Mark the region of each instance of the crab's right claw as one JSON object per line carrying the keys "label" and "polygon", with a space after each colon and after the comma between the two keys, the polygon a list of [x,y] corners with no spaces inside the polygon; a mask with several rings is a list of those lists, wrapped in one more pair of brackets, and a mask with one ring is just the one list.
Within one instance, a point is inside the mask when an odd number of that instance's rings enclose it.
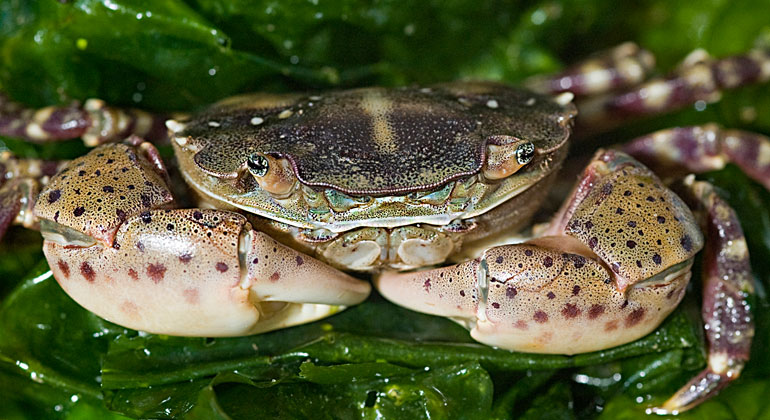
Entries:
{"label": "crab's right claw", "polygon": [[695,181],[690,176],[679,190],[680,194],[700,215],[708,237],[704,258],[703,281],[703,302],[702,313],[708,344],[708,365],[701,373],[692,379],[660,407],[651,410],[658,414],[673,414],[687,410],[710,398],[738,377],[749,358],[754,326],[749,297],[755,291],[746,241],[737,216],[732,208],[717,194],[708,182]]}

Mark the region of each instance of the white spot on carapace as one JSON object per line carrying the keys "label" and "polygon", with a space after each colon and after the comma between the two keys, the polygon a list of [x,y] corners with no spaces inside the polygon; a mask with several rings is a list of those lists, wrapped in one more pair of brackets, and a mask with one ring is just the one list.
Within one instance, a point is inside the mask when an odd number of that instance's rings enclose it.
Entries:
{"label": "white spot on carapace", "polygon": [[525,103],[526,106],[531,106],[535,104],[536,100],[534,97],[533,98],[529,98]]}
{"label": "white spot on carapace", "polygon": [[280,119],[284,119],[289,118],[292,114],[293,116],[293,111],[289,109],[287,109],[278,114],[278,118]]}
{"label": "white spot on carapace", "polygon": [[487,101],[486,106],[492,109],[495,109],[499,107],[499,105],[497,101],[493,99],[491,99]]}
{"label": "white spot on carapace", "polygon": [[207,123],[209,127],[215,127],[213,128],[220,127],[220,123],[215,121],[210,121]]}
{"label": "white spot on carapace", "polygon": [[260,117],[252,117],[250,121],[251,124],[256,126],[262,124],[264,121],[264,119]]}
{"label": "white spot on carapace", "polygon": [[323,98],[320,96],[314,95],[316,96],[310,96],[309,99],[315,101],[321,100]]}
{"label": "white spot on carapace", "polygon": [[574,98],[574,94],[570,92],[565,92],[553,97],[554,101],[560,105],[564,106],[570,103]]}

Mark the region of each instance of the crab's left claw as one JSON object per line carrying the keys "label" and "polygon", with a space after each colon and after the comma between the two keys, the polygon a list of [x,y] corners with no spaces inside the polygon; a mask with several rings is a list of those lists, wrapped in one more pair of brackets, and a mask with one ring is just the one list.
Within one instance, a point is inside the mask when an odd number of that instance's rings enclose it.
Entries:
{"label": "crab's left claw", "polygon": [[488,249],[478,258],[453,266],[408,273],[385,272],[375,279],[375,285],[386,298],[412,309],[453,318],[468,327],[473,338],[483,343],[517,351],[547,353],[573,354],[604,349],[637,339],[654,330],[681,300],[690,276],[692,259],[702,246],[702,236],[691,212],[682,201],[645,167],[621,153],[600,152],[586,170],[580,183],[555,219],[545,236],[520,244],[500,246]]}
{"label": "crab's left claw", "polygon": [[700,216],[708,238],[705,249],[703,277],[703,302],[702,313],[708,344],[708,365],[702,372],[691,380],[660,407],[650,410],[658,414],[675,414],[693,407],[713,396],[732,381],[738,378],[749,357],[754,328],[753,318],[748,298],[754,288],[746,241],[738,219],[733,209],[715,193],[713,186],[706,182],[696,181],[689,177],[677,191]]}

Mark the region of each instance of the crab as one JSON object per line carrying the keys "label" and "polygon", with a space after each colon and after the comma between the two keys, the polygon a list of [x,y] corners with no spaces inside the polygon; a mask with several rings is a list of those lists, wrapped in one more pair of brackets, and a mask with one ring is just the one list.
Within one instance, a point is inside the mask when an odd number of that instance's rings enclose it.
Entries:
{"label": "crab", "polygon": [[[98,148],[65,164],[2,157],[6,179],[0,194],[0,229],[14,221],[41,229],[50,269],[64,290],[85,308],[120,325],[156,333],[197,336],[249,335],[317,320],[367,299],[371,284],[346,272],[374,272],[374,284],[384,297],[412,309],[448,317],[466,326],[477,341],[516,351],[572,354],[602,349],[635,340],[656,328],[683,298],[695,254],[705,245],[699,224],[708,232],[704,319],[709,329],[710,365],[657,412],[676,412],[696,405],[736,378],[748,357],[753,329],[748,297],[753,290],[746,245],[735,214],[708,185],[690,178],[675,185],[687,204],[648,168],[621,151],[598,151],[556,216],[535,238],[516,244],[505,243],[506,237],[528,225],[563,164],[576,111],[572,96],[638,84],[651,66],[650,54],[629,43],[552,78],[531,80],[529,90],[491,82],[456,82],[423,87],[367,88],[318,94],[250,94],[227,99],[195,115],[172,119],[113,108],[93,99],[81,106],[29,110],[8,101],[2,102],[1,132],[40,141],[79,136]],[[719,89],[770,79],[767,54],[756,52],[717,61],[700,56],[674,76],[583,102],[590,119],[666,109],[704,98],[713,100]],[[767,186],[768,138],[709,125],[665,130],[623,146],[652,166],[701,171],[734,162]],[[181,174],[198,204],[195,208],[177,209],[168,172],[156,148],[138,136],[158,137],[159,120],[165,122]],[[464,262],[416,271],[405,271],[452,262],[472,255]]]}

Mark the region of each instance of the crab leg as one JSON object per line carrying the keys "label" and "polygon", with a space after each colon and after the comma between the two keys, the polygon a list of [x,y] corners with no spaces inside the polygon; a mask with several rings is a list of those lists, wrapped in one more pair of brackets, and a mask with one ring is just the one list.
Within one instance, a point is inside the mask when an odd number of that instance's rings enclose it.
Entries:
{"label": "crab leg", "polygon": [[17,138],[22,138],[35,143],[40,143],[81,138],[87,146],[93,147],[103,143],[120,141],[132,134],[145,137],[151,140],[160,140],[166,138],[165,116],[151,114],[140,110],[109,107],[103,101],[96,99],[88,99],[83,106],[76,103],[68,106],[51,106],[39,109],[31,109],[11,100],[0,92],[0,135]]}
{"label": "crab leg", "polygon": [[693,407],[713,396],[732,381],[738,378],[749,357],[754,328],[753,318],[748,300],[754,288],[746,241],[737,216],[732,208],[716,194],[712,185],[702,181],[695,181],[691,175],[678,190],[688,203],[701,214],[702,224],[707,233],[703,275],[703,302],[702,313],[708,344],[708,365],[701,373],[692,379],[660,407],[652,410],[659,414],[675,414]]}
{"label": "crab leg", "polygon": [[153,145],[135,140],[130,144],[104,145],[73,161],[48,183],[41,196],[35,208],[45,240],[44,251],[55,277],[70,296],[87,309],[113,322],[132,328],[157,333],[194,336],[228,336],[252,334],[312,321],[334,313],[346,306],[361,302],[369,294],[370,284],[351,277],[312,258],[279,244],[260,232],[254,231],[243,215],[227,211],[200,209],[173,209],[173,199],[168,189],[165,171]]}
{"label": "crab leg", "polygon": [[690,55],[679,69],[667,77],[654,79],[624,92],[588,99],[577,104],[580,111],[579,130],[594,132],[613,128],[616,123],[632,118],[658,114],[678,109],[702,101],[709,103],[719,101],[722,90],[731,89],[750,84],[767,82],[770,78],[770,51],[757,49],[744,54],[718,59],[711,59],[699,50]]}
{"label": "crab leg", "polygon": [[596,56],[580,62],[555,75],[537,76],[527,79],[523,84],[528,88],[542,94],[555,94],[570,92],[577,96],[585,96],[603,93],[635,85],[642,82],[654,67],[655,61],[654,56],[648,51],[640,48],[634,43],[628,42],[601,53]]}
{"label": "crab leg", "polygon": [[682,127],[662,130],[633,140],[621,146],[622,150],[630,154],[659,173],[703,172],[721,169],[729,162],[736,164],[748,175],[770,190],[770,138],[762,135],[746,131],[721,129],[717,124],[707,124],[700,126]]}
{"label": "crab leg", "polygon": [[486,250],[479,258],[453,266],[411,273],[386,272],[375,279],[375,285],[386,298],[411,309],[450,317],[467,326],[475,339],[484,343],[518,351],[571,354],[602,349],[632,341],[652,331],[678,304],[684,293],[693,257],[702,246],[702,237],[689,208],[647,169],[624,154],[600,151],[584,173],[580,182],[543,237],[520,244],[499,246]]}
{"label": "crab leg", "polygon": [[45,160],[16,158],[8,151],[0,153],[0,241],[10,225],[17,224],[29,228],[38,229],[37,219],[33,215],[32,209],[38,196],[41,185],[45,185],[48,181],[66,162],[46,161]]}

